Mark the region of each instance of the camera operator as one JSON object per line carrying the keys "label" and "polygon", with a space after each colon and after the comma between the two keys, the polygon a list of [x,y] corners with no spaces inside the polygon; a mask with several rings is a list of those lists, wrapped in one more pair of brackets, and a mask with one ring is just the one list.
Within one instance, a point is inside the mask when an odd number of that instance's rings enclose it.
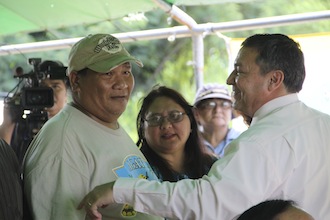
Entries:
{"label": "camera operator", "polygon": [[[16,154],[21,165],[27,148],[33,137],[38,131],[46,121],[55,115],[64,107],[67,102],[69,86],[65,72],[60,75],[57,72],[56,75],[51,72],[57,68],[64,68],[64,66],[61,62],[57,61],[46,60],[38,64],[38,69],[41,73],[49,71],[51,77],[40,80],[40,87],[45,87],[53,89],[53,106],[51,107],[40,109],[46,114],[43,119],[39,118],[35,118],[28,120],[21,117],[22,116],[21,112],[17,112],[18,110],[9,105],[5,103],[4,108],[3,122],[0,126],[0,138],[2,138],[12,147]],[[15,99],[16,97],[22,95],[19,93],[14,95],[11,99]]]}

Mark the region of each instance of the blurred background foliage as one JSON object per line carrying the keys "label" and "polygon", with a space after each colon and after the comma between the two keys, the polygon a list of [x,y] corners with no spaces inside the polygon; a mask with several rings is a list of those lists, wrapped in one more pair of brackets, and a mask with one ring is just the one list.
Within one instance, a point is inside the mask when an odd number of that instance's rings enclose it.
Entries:
{"label": "blurred background foliage", "polygon": [[[171,41],[166,39],[146,41],[139,41],[132,43],[126,43],[125,46],[132,55],[142,60],[145,66],[141,69],[134,66],[135,86],[131,99],[126,111],[120,119],[121,124],[127,129],[133,140],[137,140],[136,129],[136,118],[139,107],[139,100],[156,84],[165,85],[180,91],[188,101],[192,103],[196,89],[196,85],[192,63],[192,42],[190,38],[182,38]],[[211,22],[215,23],[292,14],[315,11],[328,10],[330,6],[330,0],[265,0],[261,1],[253,1],[249,3],[228,3],[218,5],[179,7],[190,15],[199,24]],[[171,19],[161,9],[148,12],[139,20],[129,21],[122,19],[99,23],[72,27],[27,34],[23,33],[10,36],[0,37],[0,41],[2,45],[18,44],[23,43],[81,37],[94,33],[117,33],[164,28],[181,25]],[[28,73],[32,68],[27,62],[28,58],[38,57],[44,60],[61,60],[66,66],[69,49],[57,50],[4,56],[0,56],[0,91],[8,92],[19,82],[13,76],[16,67],[20,66]],[[204,72],[204,83],[212,82],[225,83],[229,72],[232,67],[228,67],[228,57],[224,39],[215,35],[207,35],[204,40],[205,65]],[[325,32],[329,32],[330,20],[326,20],[288,26],[224,33],[227,38],[245,38],[256,33],[280,33],[292,35]]]}

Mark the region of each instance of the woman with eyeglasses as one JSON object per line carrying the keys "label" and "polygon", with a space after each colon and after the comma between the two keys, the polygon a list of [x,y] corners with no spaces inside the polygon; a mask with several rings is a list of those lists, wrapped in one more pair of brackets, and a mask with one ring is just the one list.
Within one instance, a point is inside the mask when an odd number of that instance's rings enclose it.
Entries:
{"label": "woman with eyeglasses", "polygon": [[196,121],[193,114],[192,107],[179,92],[167,87],[156,85],[146,97],[141,100],[141,107],[137,119],[137,124],[138,138],[137,145],[139,146],[160,180],[174,182],[183,179],[189,178],[194,179],[199,178],[208,173],[210,168],[217,158],[205,151],[205,147],[202,144]]}

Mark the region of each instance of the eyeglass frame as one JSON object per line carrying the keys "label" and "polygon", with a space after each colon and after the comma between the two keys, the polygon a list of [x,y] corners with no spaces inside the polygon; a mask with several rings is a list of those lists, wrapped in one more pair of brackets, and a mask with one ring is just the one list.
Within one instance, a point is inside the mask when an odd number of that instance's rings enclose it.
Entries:
{"label": "eyeglass frame", "polygon": [[[148,118],[144,117],[144,121],[149,125],[147,126],[154,127],[161,126],[164,122],[164,121],[166,117],[167,121],[173,124],[178,123],[184,120],[184,115],[189,115],[185,112],[183,112],[176,110],[172,110],[174,111],[171,111],[165,116],[160,115],[159,113],[155,113],[151,115],[152,116]],[[180,115],[180,119],[178,121],[176,120],[171,119],[170,117],[173,116],[173,113],[178,113]],[[157,117],[159,118],[156,124],[150,124],[150,119]]]}
{"label": "eyeglass frame", "polygon": [[[205,110],[203,109],[208,109],[212,110],[218,107],[218,106],[225,110],[231,109],[232,107],[232,102],[228,100],[222,99],[216,99],[219,100],[223,101],[220,103],[222,104],[218,104],[214,99],[210,99],[208,100],[204,100],[197,104],[196,107],[198,109]],[[210,106],[210,103],[215,103],[215,105],[214,106]],[[229,105],[228,106],[224,106],[224,103],[229,103]]]}

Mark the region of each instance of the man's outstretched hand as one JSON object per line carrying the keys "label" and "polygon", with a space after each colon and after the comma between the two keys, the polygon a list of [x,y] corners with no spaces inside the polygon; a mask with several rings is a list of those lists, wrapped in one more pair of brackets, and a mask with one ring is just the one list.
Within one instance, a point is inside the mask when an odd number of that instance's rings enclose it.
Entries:
{"label": "man's outstretched hand", "polygon": [[86,210],[86,219],[96,220],[100,220],[102,219],[102,215],[101,214],[98,210],[98,208],[102,208],[107,206],[107,205],[115,203],[113,196],[113,187],[115,182],[111,182],[96,187],[90,192],[86,195],[80,203],[77,209],[79,210],[83,208]]}

